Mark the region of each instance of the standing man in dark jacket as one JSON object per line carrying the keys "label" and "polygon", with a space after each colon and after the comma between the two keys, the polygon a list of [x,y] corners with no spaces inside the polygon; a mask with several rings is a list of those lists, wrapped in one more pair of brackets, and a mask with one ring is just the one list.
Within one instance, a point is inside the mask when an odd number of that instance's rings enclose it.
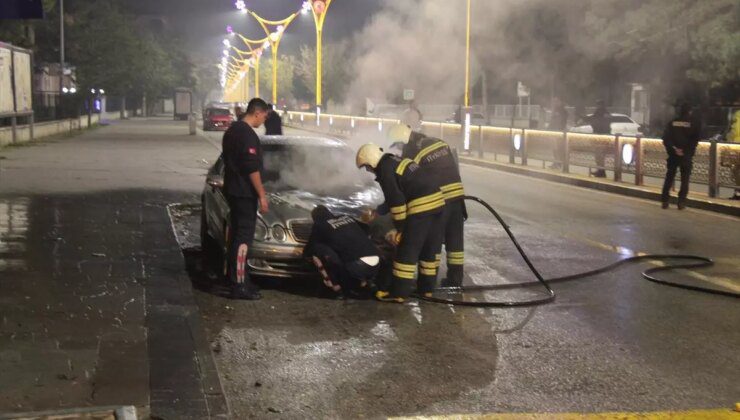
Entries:
{"label": "standing man in dark jacket", "polygon": [[311,213],[313,224],[310,236],[303,253],[304,257],[310,258],[321,274],[326,286],[338,293],[348,294],[372,285],[380,267],[380,256],[372,241],[355,219],[345,215],[335,216],[326,206],[320,205],[313,209]]}
{"label": "standing man in dark jacket", "polygon": [[678,197],[678,209],[682,211],[685,207],[685,202],[689,188],[690,176],[692,168],[692,160],[700,138],[700,125],[692,119],[691,105],[684,103],[679,106],[677,118],[668,123],[662,138],[665,149],[668,154],[667,163],[667,170],[662,192],[662,208],[667,210],[669,203],[670,189],[674,181],[677,169],[681,171],[681,184]]}
{"label": "standing man in dark jacket", "polygon": [[269,104],[270,110],[267,118],[265,122],[265,135],[283,135],[282,126],[282,120],[279,114],[274,108],[272,104]]}
{"label": "standing man in dark jacket", "polygon": [[258,288],[249,278],[246,265],[248,250],[252,243],[255,231],[257,211],[264,213],[268,211],[268,203],[261,176],[262,164],[262,152],[259,138],[254,129],[264,124],[270,107],[261,99],[255,98],[249,102],[246,112],[240,120],[233,123],[224,135],[222,145],[225,170],[223,189],[230,208],[230,229],[227,236],[229,241],[227,260],[227,276],[232,286],[232,298],[255,300],[261,298]]}
{"label": "standing man in dark jacket", "polygon": [[439,139],[428,137],[421,133],[412,130],[409,126],[401,124],[391,128],[388,133],[389,139],[403,144],[401,157],[410,159],[427,170],[437,178],[446,203],[442,224],[444,245],[447,258],[447,277],[442,283],[442,287],[461,287],[463,282],[464,260],[464,222],[467,218],[464,196],[465,194],[457,162],[448,144]]}
{"label": "standing man in dark jacket", "polygon": [[381,301],[403,303],[412,291],[418,268],[417,292],[424,295],[432,293],[436,283],[437,270],[439,264],[443,227],[443,214],[445,206],[445,200],[437,178],[431,170],[420,166],[412,160],[385,153],[376,144],[364,144],[358,151],[356,160],[357,168],[364,168],[376,175],[376,180],[380,185],[385,197],[384,207],[390,211],[396,229],[394,242],[397,246],[393,264],[392,285],[379,284],[376,298]]}
{"label": "standing man in dark jacket", "polygon": [[[603,100],[600,100],[596,102],[597,107],[592,116],[590,122],[591,127],[594,134],[605,135],[611,135],[611,115],[608,111]],[[605,163],[606,152],[609,146],[605,146],[597,145],[594,152],[597,169],[590,174],[595,177],[606,178]]]}
{"label": "standing man in dark jacket", "polygon": [[[555,97],[553,100],[551,116],[548,129],[554,131],[565,131],[567,128],[568,116],[568,112],[564,103],[559,97]],[[564,138],[562,142],[560,140],[555,148],[554,156],[556,160],[550,167],[552,169],[562,169],[566,156]]]}

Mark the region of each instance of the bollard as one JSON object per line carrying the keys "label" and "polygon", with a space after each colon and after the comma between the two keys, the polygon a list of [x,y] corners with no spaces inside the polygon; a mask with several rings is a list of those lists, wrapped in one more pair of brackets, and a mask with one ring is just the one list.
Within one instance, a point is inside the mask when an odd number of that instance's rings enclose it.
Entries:
{"label": "bollard", "polygon": [[190,113],[188,118],[189,124],[189,134],[191,135],[195,135],[197,131],[196,118],[196,114],[194,113]]}
{"label": "bollard", "polygon": [[712,140],[710,144],[709,156],[708,191],[708,196],[712,198],[716,198],[718,194],[720,185],[719,186],[718,166],[718,145],[716,141]]}
{"label": "bollard", "polygon": [[622,162],[623,164],[621,149],[621,145],[620,134],[616,134],[614,141],[614,182],[622,182],[622,171],[623,167]]}
{"label": "bollard", "polygon": [[562,149],[563,156],[562,169],[562,173],[569,173],[570,151],[570,143],[567,131],[564,131],[562,141],[563,142]]}

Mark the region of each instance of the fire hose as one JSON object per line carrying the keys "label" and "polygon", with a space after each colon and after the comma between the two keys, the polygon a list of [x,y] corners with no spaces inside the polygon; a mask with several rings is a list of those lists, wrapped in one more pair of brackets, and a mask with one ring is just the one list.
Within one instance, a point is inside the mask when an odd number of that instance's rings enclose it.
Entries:
{"label": "fire hose", "polygon": [[[666,286],[732,298],[740,298],[740,293],[673,282],[656,277],[656,273],[672,270],[683,269],[692,269],[708,267],[714,264],[713,260],[702,256],[679,254],[646,254],[627,257],[605,266],[587,271],[549,279],[545,279],[531,261],[515,237],[510,228],[496,210],[482,199],[472,196],[464,196],[465,200],[480,204],[493,215],[505,231],[529,269],[534,274],[536,281],[490,285],[465,285],[458,287],[438,287],[431,296],[415,296],[420,299],[431,302],[463,306],[484,307],[520,307],[540,305],[552,302],[557,298],[551,284],[582,279],[613,270],[623,265],[644,261],[661,261],[666,262],[661,266],[648,268],[641,273],[643,278],[651,282]],[[479,294],[486,291],[505,290],[542,286],[544,293],[535,298],[513,301],[466,300],[464,294]],[[683,261],[677,264],[669,262]]]}

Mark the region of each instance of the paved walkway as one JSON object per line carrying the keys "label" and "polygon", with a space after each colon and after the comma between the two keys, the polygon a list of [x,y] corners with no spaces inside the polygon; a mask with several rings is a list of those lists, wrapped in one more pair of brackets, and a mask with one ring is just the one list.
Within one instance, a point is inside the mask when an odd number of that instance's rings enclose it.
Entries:
{"label": "paved walkway", "polygon": [[135,119],[88,131],[76,137],[39,142],[28,146],[0,149],[0,413],[92,406],[135,405],[141,416],[151,415],[163,418],[197,418],[226,416],[227,408],[209,348],[202,329],[180,249],[174,237],[166,207],[171,202],[197,200],[209,160],[214,160],[214,149],[195,136],[187,136],[187,124],[160,119]]}

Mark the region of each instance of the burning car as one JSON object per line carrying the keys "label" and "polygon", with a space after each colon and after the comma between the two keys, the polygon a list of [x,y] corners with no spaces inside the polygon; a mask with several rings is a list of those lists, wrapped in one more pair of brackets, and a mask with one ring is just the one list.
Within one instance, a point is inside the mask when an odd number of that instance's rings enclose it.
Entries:
{"label": "burning car", "polygon": [[[261,138],[264,166],[262,174],[270,205],[270,211],[266,214],[259,214],[254,242],[248,253],[248,268],[253,275],[280,277],[299,277],[316,275],[315,268],[307,263],[302,256],[303,248],[309,237],[312,225],[310,213],[317,204],[323,204],[335,212],[359,217],[363,209],[377,206],[382,200],[382,193],[368,173],[356,169],[354,151],[342,141],[320,137],[284,136],[267,136]],[[208,257],[222,261],[226,251],[229,226],[229,209],[223,190],[224,160],[220,157],[207,173],[206,184],[202,194],[201,231],[201,243],[204,253]]]}

